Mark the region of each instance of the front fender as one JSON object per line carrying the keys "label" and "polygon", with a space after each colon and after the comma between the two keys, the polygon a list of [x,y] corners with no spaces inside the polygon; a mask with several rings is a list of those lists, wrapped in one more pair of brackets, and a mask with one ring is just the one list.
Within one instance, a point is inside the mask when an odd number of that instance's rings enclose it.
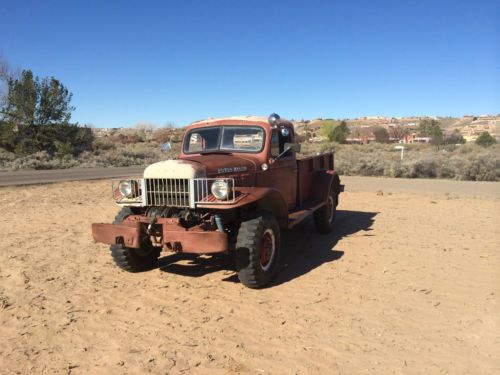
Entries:
{"label": "front fender", "polygon": [[263,187],[235,187],[238,196],[234,203],[228,204],[197,204],[197,208],[204,208],[220,210],[228,210],[240,208],[253,204],[257,206],[259,209],[268,211],[273,213],[280,225],[280,227],[286,228],[288,224],[288,210],[287,205],[281,193],[277,190],[273,188]]}

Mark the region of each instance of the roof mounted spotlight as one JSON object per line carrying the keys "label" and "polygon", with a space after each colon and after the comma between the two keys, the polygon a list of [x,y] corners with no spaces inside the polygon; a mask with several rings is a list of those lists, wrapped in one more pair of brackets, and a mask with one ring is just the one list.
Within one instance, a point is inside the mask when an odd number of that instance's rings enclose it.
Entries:
{"label": "roof mounted spotlight", "polygon": [[280,116],[278,114],[274,113],[273,113],[268,117],[268,121],[269,123],[272,127],[276,127],[277,126],[277,122],[280,120]]}

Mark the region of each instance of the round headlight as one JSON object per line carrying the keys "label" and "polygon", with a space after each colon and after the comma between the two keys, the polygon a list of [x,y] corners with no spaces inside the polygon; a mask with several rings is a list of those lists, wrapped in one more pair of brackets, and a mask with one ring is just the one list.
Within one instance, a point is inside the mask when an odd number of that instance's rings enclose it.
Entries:
{"label": "round headlight", "polygon": [[121,180],[119,184],[119,190],[121,195],[125,197],[130,197],[132,196],[134,192],[133,185],[132,181],[128,180]]}
{"label": "round headlight", "polygon": [[229,188],[228,184],[225,180],[219,179],[213,182],[211,187],[211,191],[214,197],[220,200],[223,200],[227,198],[229,194]]}

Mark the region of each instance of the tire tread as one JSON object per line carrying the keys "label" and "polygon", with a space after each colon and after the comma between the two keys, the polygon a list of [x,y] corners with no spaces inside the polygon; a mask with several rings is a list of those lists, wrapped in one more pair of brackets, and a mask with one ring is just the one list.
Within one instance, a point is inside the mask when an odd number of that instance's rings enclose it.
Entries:
{"label": "tire tread", "polygon": [[[146,256],[141,256],[135,253],[135,249],[128,248],[121,245],[111,245],[110,249],[112,257],[116,265],[122,269],[129,272],[139,272],[151,269],[156,265],[161,252],[161,248],[154,248],[152,252]],[[112,224],[118,224],[124,221],[126,217],[136,213],[131,207],[123,207],[116,216]]]}
{"label": "tire tread", "polygon": [[[273,215],[267,212],[257,212],[254,217],[241,223],[237,238],[236,247],[236,266],[240,281],[246,286],[254,289],[261,288],[267,284],[273,277],[278,267],[280,251],[279,252],[280,238],[279,227],[276,220]],[[276,244],[275,254],[273,260],[274,264],[269,271],[263,271],[260,266],[260,261],[259,246],[262,233],[269,227],[274,228]]]}

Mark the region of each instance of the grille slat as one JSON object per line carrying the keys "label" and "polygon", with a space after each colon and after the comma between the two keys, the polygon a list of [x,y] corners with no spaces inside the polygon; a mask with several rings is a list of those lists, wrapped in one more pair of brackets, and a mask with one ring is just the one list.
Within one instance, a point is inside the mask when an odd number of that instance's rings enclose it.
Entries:
{"label": "grille slat", "polygon": [[[197,203],[210,203],[215,204],[231,203],[235,201],[236,196],[234,188],[234,179],[223,179],[228,182],[230,189],[230,194],[225,200],[218,200],[213,197],[211,191],[211,185],[215,179],[209,178],[192,179],[193,192],[190,192],[190,180],[186,179],[144,178],[146,206],[160,206],[183,207],[190,207],[190,203],[193,207]],[[189,194],[193,194],[192,198]]]}
{"label": "grille slat", "polygon": [[151,206],[161,206],[184,207],[189,207],[189,181],[186,179],[150,179],[145,179],[146,197],[146,205]]}

